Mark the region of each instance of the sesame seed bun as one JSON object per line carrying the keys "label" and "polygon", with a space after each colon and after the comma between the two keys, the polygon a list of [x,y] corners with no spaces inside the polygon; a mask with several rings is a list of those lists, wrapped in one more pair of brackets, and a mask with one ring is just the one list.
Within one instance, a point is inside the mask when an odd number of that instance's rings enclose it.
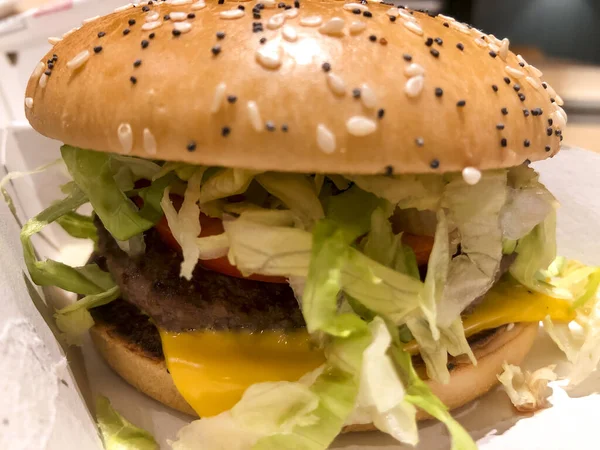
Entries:
{"label": "sesame seed bun", "polygon": [[370,2],[366,4],[302,0],[284,9],[272,0],[263,1],[263,10],[253,2],[170,1],[141,3],[89,21],[56,43],[33,73],[26,90],[26,114],[33,127],[44,135],[78,147],[156,159],[261,170],[377,174],[461,171],[465,168],[494,169],[542,159],[557,153],[566,119],[561,100],[550,87],[541,83],[540,72],[509,51],[507,43],[451,19]]}
{"label": "sesame seed bun", "polygon": [[[473,366],[465,357],[454,358],[450,383],[445,385],[436,382],[426,381],[434,393],[449,409],[455,409],[483,395],[498,383],[496,375],[502,372],[502,365],[505,361],[511,364],[519,365],[531,348],[538,331],[537,323],[531,324],[519,323],[512,327],[502,327],[477,339],[469,341],[478,362],[478,366]],[[177,390],[170,375],[167,370],[164,358],[156,355],[144,348],[144,341],[118,331],[118,318],[109,316],[102,320],[96,318],[96,324],[90,331],[93,343],[103,357],[115,372],[143,393],[172,408],[192,416],[198,416]],[[344,432],[375,430],[371,424],[358,424],[345,427]],[[426,413],[419,411],[417,415],[418,420],[430,419]]]}

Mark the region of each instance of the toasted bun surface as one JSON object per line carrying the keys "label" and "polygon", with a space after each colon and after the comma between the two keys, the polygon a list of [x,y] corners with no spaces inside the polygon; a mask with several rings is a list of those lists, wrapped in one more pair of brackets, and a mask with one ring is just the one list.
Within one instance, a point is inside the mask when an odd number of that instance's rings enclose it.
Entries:
{"label": "toasted bun surface", "polygon": [[517,165],[528,159],[534,161],[556,154],[566,118],[552,89],[543,87],[537,70],[518,59],[499,40],[447,18],[376,4],[345,6],[343,1],[301,0],[299,8],[283,9],[275,6],[252,12],[255,2],[189,2],[179,1],[143,3],[89,22],[60,41],[47,54],[26,87],[26,116],[36,130],[45,135],[79,147],[156,159],[261,170],[376,174],[385,172],[406,173],[461,171],[467,167],[490,169]]}
{"label": "toasted bun surface", "polygon": [[[443,385],[436,382],[427,381],[433,392],[449,409],[454,409],[467,403],[484,394],[499,382],[495,376],[501,372],[503,362],[519,365],[530,349],[537,334],[538,324],[516,324],[511,330],[501,328],[489,338],[474,347],[474,353],[478,361],[477,367],[458,360],[451,372],[451,380],[449,384]],[[91,329],[92,339],[97,349],[112,368],[129,383],[145,394],[170,407],[190,415],[197,416],[177,390],[167,370],[164,359],[149,356],[140,347],[111,331],[111,326],[100,322]],[[344,432],[375,430],[371,424],[358,424],[345,427]],[[420,410],[416,416],[420,420],[431,418]]]}

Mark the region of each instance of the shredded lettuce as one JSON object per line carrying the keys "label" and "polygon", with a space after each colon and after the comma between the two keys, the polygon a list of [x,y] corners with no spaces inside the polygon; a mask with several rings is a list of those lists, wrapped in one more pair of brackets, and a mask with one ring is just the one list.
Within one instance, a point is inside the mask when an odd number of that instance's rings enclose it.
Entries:
{"label": "shredded lettuce", "polygon": [[199,253],[199,259],[204,260],[210,260],[227,256],[229,249],[229,239],[227,233],[223,233],[221,234],[197,238],[196,243]]}
{"label": "shredded lettuce", "polygon": [[308,229],[314,222],[324,217],[324,212],[320,201],[310,180],[307,176],[300,174],[287,174],[281,173],[269,172],[258,175],[256,179],[264,189],[281,201],[281,202],[298,215]]}
{"label": "shredded lettuce", "polygon": [[557,375],[554,371],[555,366],[549,366],[540,368],[532,373],[528,371],[523,372],[520,367],[509,364],[505,362],[503,365],[503,372],[497,377],[516,409],[522,412],[534,412],[540,409],[550,407],[548,399],[553,390],[548,386],[548,382],[557,380]]}
{"label": "shredded lettuce", "polygon": [[89,309],[107,304],[119,298],[120,292],[118,286],[115,286],[102,293],[88,295],[74,303],[57,311],[54,316],[58,327],[62,333],[62,336],[68,345],[80,345],[82,336],[86,332],[94,325],[94,321],[89,312]]}
{"label": "shredded lettuce", "polygon": [[22,228],[20,236],[23,249],[25,262],[33,282],[42,286],[56,286],[68,291],[86,295],[99,294],[113,287],[114,283],[109,274],[103,271],[95,264],[89,264],[85,266],[74,268],[59,262],[51,260],[38,261],[31,240],[32,236],[41,231],[44,227],[78,208],[87,201],[86,196],[78,189],[73,189],[72,193],[67,198],[55,203],[28,221]]}
{"label": "shredded lettuce", "polygon": [[230,247],[228,255],[230,263],[234,265],[244,274],[260,273],[265,275],[286,276],[297,276],[306,277],[309,268],[312,237],[310,233],[296,228],[270,226],[244,220],[224,221],[224,227],[228,237]]}
{"label": "shredded lettuce", "polygon": [[207,203],[219,199],[243,193],[247,190],[251,182],[258,171],[254,171],[238,169],[221,169],[202,183],[199,199],[201,204]]}
{"label": "shredded lettuce", "polygon": [[506,188],[507,178],[506,171],[492,171],[484,173],[478,184],[474,186],[467,184],[460,175],[453,175],[444,191],[442,204],[448,211],[449,230],[455,228],[459,232],[462,253],[450,261],[447,279],[442,298],[438,305],[437,323],[441,326],[448,326],[458,318],[461,312],[478,297],[486,292],[492,285],[502,257],[502,231],[499,218],[500,212],[506,201]]}
{"label": "shredded lettuce", "polygon": [[392,333],[392,337],[394,342],[390,349],[392,357],[397,365],[402,376],[406,390],[405,400],[424,411],[433,417],[445,424],[452,438],[452,445],[451,450],[476,450],[477,447],[472,438],[462,426],[453,418],[448,409],[431,391],[425,382],[420,379],[412,364],[411,356],[403,350],[402,343],[396,334]]}
{"label": "shredded lettuce", "polygon": [[119,187],[114,177],[115,174],[111,165],[111,155],[106,153],[91,151],[65,145],[60,148],[63,159],[74,181],[89,200],[97,214],[108,231],[118,240],[125,241],[145,231],[153,226],[154,222],[146,219],[140,215],[135,205]]}
{"label": "shredded lettuce", "polygon": [[435,210],[439,209],[440,204],[444,187],[444,182],[443,177],[435,175],[402,175],[393,177],[383,176],[345,175],[345,177],[354,182],[361,188],[378,196],[388,201],[402,209],[415,208],[419,210]]}
{"label": "shredded lettuce", "polygon": [[70,211],[56,219],[56,221],[70,236],[81,239],[89,239],[97,243],[98,239],[96,228],[93,222],[93,217],[80,214],[73,211]]}
{"label": "shredded lettuce", "polygon": [[132,424],[128,421],[113,408],[107,398],[103,396],[99,396],[96,401],[96,417],[104,444],[105,450],[158,450],[158,445],[150,433]]}

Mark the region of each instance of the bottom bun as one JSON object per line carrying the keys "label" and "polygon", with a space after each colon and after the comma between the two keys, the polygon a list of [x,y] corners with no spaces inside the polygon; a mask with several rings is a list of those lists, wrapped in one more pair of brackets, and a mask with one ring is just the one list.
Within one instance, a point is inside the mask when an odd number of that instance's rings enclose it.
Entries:
{"label": "bottom bun", "polygon": [[[521,323],[510,327],[502,327],[486,334],[477,340],[470,342],[478,362],[477,366],[471,365],[465,357],[451,358],[451,378],[449,383],[444,385],[430,380],[425,380],[435,395],[450,409],[455,409],[483,395],[498,383],[496,375],[502,372],[502,365],[505,361],[511,364],[519,365],[530,349],[537,335],[538,323],[526,324]],[[94,345],[113,370],[129,383],[145,394],[174,409],[193,416],[198,416],[177,390],[171,377],[167,370],[164,358],[148,352],[119,332],[107,322],[97,322],[90,332]],[[376,430],[372,424],[355,424],[344,427],[343,432],[364,431]],[[417,414],[417,419],[422,420],[432,418],[420,409]],[[416,367],[423,377],[424,367]]]}

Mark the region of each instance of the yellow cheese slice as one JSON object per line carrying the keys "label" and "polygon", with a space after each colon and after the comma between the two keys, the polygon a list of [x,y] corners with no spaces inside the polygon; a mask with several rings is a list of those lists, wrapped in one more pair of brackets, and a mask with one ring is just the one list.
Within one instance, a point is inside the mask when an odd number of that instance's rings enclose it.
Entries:
{"label": "yellow cheese slice", "polygon": [[[270,381],[296,381],[301,377],[324,363],[325,359],[322,352],[314,348],[306,331],[284,332],[269,331],[260,333],[240,332],[220,332],[200,331],[177,333],[160,330],[167,366],[178,390],[200,417],[214,416],[233,407],[241,397],[246,388],[255,383]],[[464,317],[463,322],[467,337],[484,330],[515,322],[537,322],[549,315],[554,321],[567,322],[574,318],[574,313],[570,307],[570,302],[530,291],[525,286],[509,283],[498,283],[470,315]],[[414,341],[404,347],[412,353],[418,353],[418,347]]]}
{"label": "yellow cheese slice", "polygon": [[326,362],[323,353],[314,347],[306,330],[293,332],[271,331],[252,333],[244,331],[228,332],[197,331],[182,333],[177,333],[160,330],[162,344],[167,366],[179,392],[200,417],[212,416],[230,409],[241,397],[246,388],[255,383],[271,381],[296,381],[304,375]]}

